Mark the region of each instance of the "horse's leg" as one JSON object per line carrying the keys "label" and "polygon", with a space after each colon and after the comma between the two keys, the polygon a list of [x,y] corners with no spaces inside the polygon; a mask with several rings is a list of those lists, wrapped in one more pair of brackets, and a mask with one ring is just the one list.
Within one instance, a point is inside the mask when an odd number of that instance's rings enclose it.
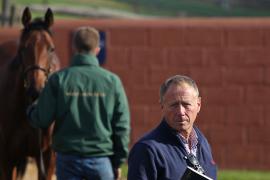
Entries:
{"label": "horse's leg", "polygon": [[17,180],[17,168],[15,166],[12,171],[12,180]]}
{"label": "horse's leg", "polygon": [[51,148],[49,149],[43,153],[45,165],[45,167],[47,174],[47,180],[52,180],[53,175],[55,174],[55,165],[56,167],[55,163],[56,157],[54,152]]}
{"label": "horse's leg", "polygon": [[6,173],[6,167],[5,169],[6,165],[3,157],[4,153],[5,152],[0,152],[0,180],[6,180],[7,179],[6,176],[7,176]]}
{"label": "horse's leg", "polygon": [[1,163],[1,165],[0,169],[1,167],[0,171],[1,169],[0,174],[0,180],[6,180],[7,178],[7,172],[6,168],[3,167]]}
{"label": "horse's leg", "polygon": [[[11,165],[8,165],[6,171],[6,179],[4,180],[14,180],[13,177],[14,179],[13,174],[13,170],[15,166]],[[16,180],[16,176],[15,179]]]}
{"label": "horse's leg", "polygon": [[23,159],[19,161],[18,162],[16,165],[17,166],[13,168],[13,176],[14,178],[12,179],[17,180],[22,180],[24,175],[25,175],[26,169],[28,164],[28,160],[26,158],[24,159]]}
{"label": "horse's leg", "polygon": [[1,170],[0,173],[0,180],[13,180],[13,168],[15,167],[14,163],[12,163],[13,161],[7,150],[8,149],[7,146],[3,146],[5,147],[0,147],[2,148],[1,155],[0,170]]}
{"label": "horse's leg", "polygon": [[[6,180],[13,180],[13,172],[12,168],[8,170],[6,176]],[[16,180],[16,179],[15,178],[15,180]]]}
{"label": "horse's leg", "polygon": [[47,173],[47,180],[52,180],[53,175],[55,174],[56,164],[55,165],[56,158],[55,153],[51,147],[52,142],[52,134],[54,126],[54,122],[48,129],[44,130],[43,129],[42,146],[43,155],[44,159],[45,169]]}
{"label": "horse's leg", "polygon": [[52,180],[55,174],[56,168],[56,159],[55,152],[52,152],[52,155],[49,168],[48,171],[48,176],[47,180]]}

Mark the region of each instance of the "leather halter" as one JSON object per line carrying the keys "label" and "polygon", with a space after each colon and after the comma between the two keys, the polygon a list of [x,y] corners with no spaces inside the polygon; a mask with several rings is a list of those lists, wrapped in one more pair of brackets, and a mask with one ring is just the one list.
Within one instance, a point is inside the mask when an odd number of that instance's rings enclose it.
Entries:
{"label": "leather halter", "polygon": [[27,75],[29,72],[38,70],[43,71],[46,77],[46,81],[47,81],[51,70],[50,65],[48,69],[41,67],[37,65],[29,65],[31,66],[26,66],[28,67],[24,68],[23,74],[24,84],[24,88],[28,88],[30,84],[27,80]]}

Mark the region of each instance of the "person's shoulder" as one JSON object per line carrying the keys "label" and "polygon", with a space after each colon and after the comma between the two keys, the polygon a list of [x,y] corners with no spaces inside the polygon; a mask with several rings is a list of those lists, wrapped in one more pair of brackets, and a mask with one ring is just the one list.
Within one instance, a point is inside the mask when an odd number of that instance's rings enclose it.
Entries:
{"label": "person's shoulder", "polygon": [[65,75],[69,71],[70,67],[65,67],[67,68],[64,68],[50,74],[48,79],[50,83],[51,82],[55,82],[53,83],[60,81]]}
{"label": "person's shoulder", "polygon": [[66,73],[66,71],[70,68],[65,68],[61,69],[50,74],[50,78],[55,78],[60,76],[65,73]]}
{"label": "person's shoulder", "polygon": [[207,140],[205,136],[201,130],[196,126],[193,127],[199,139],[203,140]]}
{"label": "person's shoulder", "polygon": [[153,129],[145,133],[135,144],[140,144],[144,146],[155,146],[161,142],[159,134],[157,133],[157,129],[155,129],[157,128]]}
{"label": "person's shoulder", "polygon": [[[141,154],[149,154],[147,153],[156,154],[163,154],[164,152],[168,152],[168,149],[170,149],[171,144],[166,142],[167,141],[163,138],[161,136],[159,133],[156,133],[156,129],[153,130],[147,133],[136,142],[133,146],[131,150],[132,154],[136,153]],[[167,140],[169,140],[168,138]]]}
{"label": "person's shoulder", "polygon": [[201,145],[205,146],[209,149],[210,149],[210,145],[208,141],[206,136],[204,135],[202,131],[200,131],[198,127],[194,126],[194,130],[195,130],[198,137],[198,139]]}
{"label": "person's shoulder", "polygon": [[111,71],[101,67],[100,70],[101,70],[101,74],[108,80],[114,83],[115,83],[119,84],[117,83],[121,82],[121,78],[115,73]]}
{"label": "person's shoulder", "polygon": [[142,152],[142,149],[152,149],[154,148],[157,141],[155,140],[157,139],[151,138],[147,135],[149,134],[145,135],[138,140],[133,146],[131,150],[132,151],[138,151]]}
{"label": "person's shoulder", "polygon": [[110,76],[115,78],[119,78],[119,76],[115,73],[110,70],[106,69],[102,67],[100,67],[100,70],[108,76]]}

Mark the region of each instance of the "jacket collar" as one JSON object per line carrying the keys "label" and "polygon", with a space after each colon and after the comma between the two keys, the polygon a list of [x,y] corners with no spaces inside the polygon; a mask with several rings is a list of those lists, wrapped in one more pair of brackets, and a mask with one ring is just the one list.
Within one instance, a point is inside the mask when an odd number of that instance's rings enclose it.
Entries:
{"label": "jacket collar", "polygon": [[96,57],[96,56],[89,54],[77,54],[73,56],[71,66],[89,65],[98,66],[99,66],[99,63],[97,58]]}
{"label": "jacket collar", "polygon": [[[169,134],[172,134],[178,138],[179,140],[179,133],[174,129],[170,127],[164,118],[163,118],[160,124],[160,127],[164,130],[162,131],[169,132],[171,133]],[[195,132],[199,142],[201,141],[201,133],[198,128],[197,128],[194,124],[193,129]]]}

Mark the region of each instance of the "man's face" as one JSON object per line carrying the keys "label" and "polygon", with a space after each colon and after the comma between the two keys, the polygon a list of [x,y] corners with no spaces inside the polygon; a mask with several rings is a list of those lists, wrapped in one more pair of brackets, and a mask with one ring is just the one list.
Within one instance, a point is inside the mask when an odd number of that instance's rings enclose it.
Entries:
{"label": "man's face", "polygon": [[201,106],[201,101],[200,97],[198,97],[194,88],[185,83],[180,85],[173,84],[169,87],[164,95],[163,100],[162,104],[161,102],[162,113],[166,121],[169,125],[171,127],[176,130],[184,136],[186,137],[189,136],[189,135],[192,130],[193,125]]}

